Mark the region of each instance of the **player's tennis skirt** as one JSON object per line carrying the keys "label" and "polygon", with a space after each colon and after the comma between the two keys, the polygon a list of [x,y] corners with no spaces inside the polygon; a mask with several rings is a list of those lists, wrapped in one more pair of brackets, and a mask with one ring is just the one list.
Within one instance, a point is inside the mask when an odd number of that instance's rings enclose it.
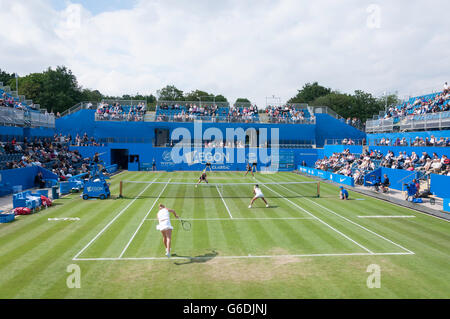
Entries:
{"label": "player's tennis skirt", "polygon": [[163,221],[156,226],[156,229],[160,231],[168,230],[169,229],[173,230],[173,228],[170,223],[170,220],[166,220],[164,221]]}

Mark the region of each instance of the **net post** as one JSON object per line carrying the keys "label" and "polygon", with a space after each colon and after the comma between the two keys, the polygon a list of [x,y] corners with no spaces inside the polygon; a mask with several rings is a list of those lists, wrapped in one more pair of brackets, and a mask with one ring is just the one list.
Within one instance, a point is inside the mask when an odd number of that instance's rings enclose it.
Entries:
{"label": "net post", "polygon": [[320,195],[320,181],[318,181],[317,184],[317,196],[319,199]]}
{"label": "net post", "polygon": [[119,198],[123,198],[123,191],[122,193],[123,187],[123,181],[120,181],[120,187],[119,194]]}

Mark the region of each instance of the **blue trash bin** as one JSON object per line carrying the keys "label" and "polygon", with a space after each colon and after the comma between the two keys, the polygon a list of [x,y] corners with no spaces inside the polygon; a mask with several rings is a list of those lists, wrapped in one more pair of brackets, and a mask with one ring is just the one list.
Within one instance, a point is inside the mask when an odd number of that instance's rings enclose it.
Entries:
{"label": "blue trash bin", "polygon": [[58,187],[56,186],[52,186],[52,199],[54,200],[59,198],[59,195],[57,189],[58,191]]}

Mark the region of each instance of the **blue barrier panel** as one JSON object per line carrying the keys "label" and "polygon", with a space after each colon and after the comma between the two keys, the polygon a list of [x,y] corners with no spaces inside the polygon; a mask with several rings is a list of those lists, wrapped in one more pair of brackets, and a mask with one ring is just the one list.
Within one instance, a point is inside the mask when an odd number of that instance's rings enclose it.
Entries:
{"label": "blue barrier panel", "polygon": [[391,186],[389,187],[398,190],[402,190],[402,185],[411,183],[413,179],[418,178],[418,173],[404,170],[397,169],[393,169],[382,167],[381,170],[381,175],[380,177],[382,182],[384,180],[383,177],[385,173],[388,177],[390,181]]}
{"label": "blue barrier panel", "polygon": [[118,169],[118,165],[117,164],[113,164],[113,165],[106,166],[105,168],[107,172],[111,174],[111,173],[115,173]]}
{"label": "blue barrier panel", "polygon": [[443,205],[443,210],[447,212],[450,212],[450,198],[444,198]]}
{"label": "blue barrier panel", "polygon": [[354,186],[354,178],[350,177],[344,175],[336,174],[312,168],[301,166],[299,165],[297,168],[299,171],[310,175],[318,177],[338,183],[350,186]]}
{"label": "blue barrier panel", "polygon": [[0,171],[0,186],[3,189],[7,189],[3,195],[10,194],[12,193],[12,187],[21,185],[23,190],[35,187],[34,180],[39,170],[37,166],[32,167],[20,168],[16,169],[4,170]]}
{"label": "blue barrier panel", "polygon": [[435,174],[431,174],[430,189],[431,193],[441,198],[450,198],[450,176],[439,175]]}
{"label": "blue barrier panel", "polygon": [[58,175],[55,174],[49,170],[41,167],[38,167],[39,172],[41,172],[43,176],[43,179],[56,180],[57,182],[59,178]]}
{"label": "blue barrier panel", "polygon": [[330,175],[329,179],[337,183],[346,185],[354,187],[354,180],[352,177],[336,174],[330,174]]}
{"label": "blue barrier panel", "polygon": [[327,180],[331,178],[330,177],[331,173],[324,171],[316,169],[315,172],[315,174],[316,176]]}

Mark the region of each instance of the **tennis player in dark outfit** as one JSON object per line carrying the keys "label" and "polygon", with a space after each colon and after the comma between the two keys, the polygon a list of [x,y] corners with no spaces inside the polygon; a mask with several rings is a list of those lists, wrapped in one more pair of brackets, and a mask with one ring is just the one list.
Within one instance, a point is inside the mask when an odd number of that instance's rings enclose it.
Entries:
{"label": "tennis player in dark outfit", "polygon": [[250,171],[253,177],[254,176],[252,166],[248,163],[247,162],[246,171],[246,172],[244,176],[246,176]]}
{"label": "tennis player in dark outfit", "polygon": [[203,171],[201,176],[200,176],[198,181],[196,185],[195,186],[195,187],[202,182],[206,182],[208,184],[207,176],[206,171],[207,170]]}

